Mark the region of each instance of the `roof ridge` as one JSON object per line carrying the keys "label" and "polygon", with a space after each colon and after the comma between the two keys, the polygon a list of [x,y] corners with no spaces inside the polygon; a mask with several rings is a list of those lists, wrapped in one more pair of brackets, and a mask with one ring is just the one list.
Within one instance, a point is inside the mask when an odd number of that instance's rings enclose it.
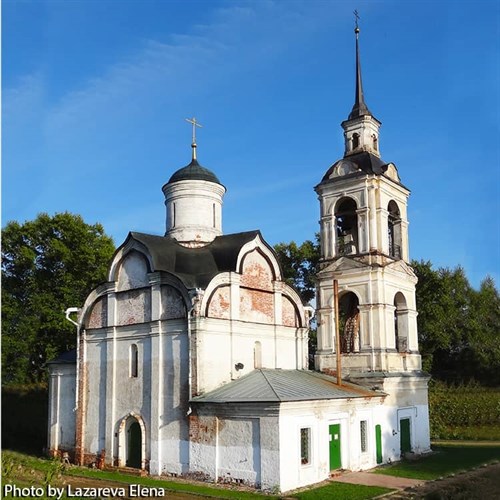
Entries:
{"label": "roof ridge", "polygon": [[264,372],[264,370],[263,369],[259,369],[261,373],[271,389],[280,402],[282,401],[282,399],[276,391]]}

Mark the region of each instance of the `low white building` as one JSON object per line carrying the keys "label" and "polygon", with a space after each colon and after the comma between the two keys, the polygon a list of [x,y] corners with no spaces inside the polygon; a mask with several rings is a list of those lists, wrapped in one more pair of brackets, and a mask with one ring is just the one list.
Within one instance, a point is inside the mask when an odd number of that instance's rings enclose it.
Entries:
{"label": "low white building", "polygon": [[[297,293],[284,282],[276,254],[257,231],[226,235],[222,234],[222,201],[225,190],[215,174],[198,164],[194,139],[192,163],[174,173],[163,188],[167,213],[166,236],[131,233],[117,251],[109,268],[108,281],[91,292],[78,315],[78,356],[66,355],[50,363],[49,447],[53,455],[66,450],[77,463],[101,462],[109,466],[139,468],[155,475],[180,475],[226,482],[239,482],[266,489],[286,491],[325,480],[336,469],[359,470],[400,459],[405,452],[423,453],[430,450],[427,395],[428,376],[420,372],[415,303],[415,276],[409,265],[406,208],[409,192],[401,183],[395,166],[381,161],[377,140],[380,123],[369,112],[363,98],[356,32],[357,84],[355,107],[343,125],[347,144],[344,158],[330,168],[317,188],[321,209],[321,262],[318,274],[318,351],[315,357],[316,371],[308,371],[308,315]],[[341,359],[344,382],[337,385],[337,359]],[[335,321],[340,323],[340,343],[335,340]],[[338,282],[339,296],[334,295],[334,279]],[[341,305],[336,318],[336,297]]]}

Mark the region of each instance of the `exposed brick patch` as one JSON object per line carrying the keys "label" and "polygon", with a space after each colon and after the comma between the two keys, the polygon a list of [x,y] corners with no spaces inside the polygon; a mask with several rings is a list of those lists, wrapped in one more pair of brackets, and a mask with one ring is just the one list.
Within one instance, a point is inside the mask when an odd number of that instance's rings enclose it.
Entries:
{"label": "exposed brick patch", "polygon": [[242,288],[240,290],[240,319],[244,321],[250,321],[259,323],[274,324],[274,293]]}
{"label": "exposed brick patch", "polygon": [[224,319],[230,319],[230,286],[222,286],[217,288],[210,299],[207,312],[207,316],[210,317]]}
{"label": "exposed brick patch", "polygon": [[243,262],[242,269],[241,285],[253,289],[273,291],[273,287],[272,283],[273,279],[273,271],[270,265],[263,255],[259,251],[255,250],[246,255]]}
{"label": "exposed brick patch", "polygon": [[87,325],[87,328],[101,328],[107,326],[107,296],[103,296],[105,297],[101,297],[93,304]]}
{"label": "exposed brick patch", "polygon": [[151,320],[151,293],[150,289],[138,289],[124,292],[120,292],[116,294],[118,310],[118,325],[127,325],[147,322]]}
{"label": "exposed brick patch", "polygon": [[215,417],[200,417],[192,413],[189,417],[189,433],[190,441],[195,443],[214,444],[216,439],[217,431],[217,421]]}
{"label": "exposed brick patch", "polygon": [[161,319],[178,319],[187,317],[187,313],[186,306],[180,292],[173,287],[168,285],[161,285],[161,300],[162,306]]}
{"label": "exposed brick patch", "polygon": [[290,326],[295,327],[299,326],[299,319],[294,305],[288,297],[282,296],[282,322],[284,326]]}

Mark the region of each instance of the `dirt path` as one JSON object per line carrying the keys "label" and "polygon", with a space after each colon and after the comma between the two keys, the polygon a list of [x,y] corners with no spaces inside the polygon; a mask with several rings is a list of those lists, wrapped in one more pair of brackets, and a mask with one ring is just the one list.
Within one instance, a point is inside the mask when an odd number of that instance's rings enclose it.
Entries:
{"label": "dirt path", "polygon": [[500,499],[500,464],[495,464],[445,478],[441,480],[429,481],[420,486],[393,493],[384,497],[394,500],[401,499],[451,500],[487,500]]}

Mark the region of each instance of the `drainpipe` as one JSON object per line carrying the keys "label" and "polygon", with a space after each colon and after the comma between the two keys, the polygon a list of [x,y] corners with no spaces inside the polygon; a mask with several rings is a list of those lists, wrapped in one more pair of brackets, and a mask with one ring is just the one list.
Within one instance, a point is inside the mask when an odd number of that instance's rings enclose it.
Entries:
{"label": "drainpipe", "polygon": [[66,309],[65,314],[66,319],[77,327],[77,340],[76,347],[77,351],[76,356],[77,363],[76,372],[76,379],[75,402],[75,406],[72,411],[77,411],[79,404],[79,383],[80,361],[80,324],[71,319],[70,314],[77,313],[81,310],[76,307],[71,307]]}

